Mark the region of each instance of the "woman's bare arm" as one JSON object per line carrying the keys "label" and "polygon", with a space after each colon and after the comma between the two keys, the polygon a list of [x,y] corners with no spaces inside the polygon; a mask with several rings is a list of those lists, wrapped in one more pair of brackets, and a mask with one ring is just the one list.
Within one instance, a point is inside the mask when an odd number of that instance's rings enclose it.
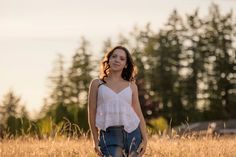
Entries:
{"label": "woman's bare arm", "polygon": [[89,124],[92,135],[93,141],[94,139],[94,144],[97,145],[98,145],[98,130],[95,125],[96,112],[97,100],[97,93],[99,84],[99,80],[97,79],[93,80],[92,80],[90,84],[88,98],[88,116]]}
{"label": "woman's bare arm", "polygon": [[133,91],[132,98],[132,105],[136,113],[140,119],[140,128],[142,136],[142,142],[139,147],[138,151],[140,152],[141,156],[145,153],[146,148],[147,144],[147,138],[146,127],[146,123],[143,115],[142,112],[139,101],[138,94],[138,90],[137,85],[133,82],[131,83],[132,93]]}

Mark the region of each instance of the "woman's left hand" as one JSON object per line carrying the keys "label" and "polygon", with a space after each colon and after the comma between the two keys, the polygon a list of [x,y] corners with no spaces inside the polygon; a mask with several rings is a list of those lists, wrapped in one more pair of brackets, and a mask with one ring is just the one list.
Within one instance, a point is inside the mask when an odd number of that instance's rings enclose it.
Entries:
{"label": "woman's left hand", "polygon": [[143,140],[140,144],[137,150],[138,154],[139,153],[138,157],[142,157],[144,154],[146,150],[147,145],[147,141],[145,140]]}

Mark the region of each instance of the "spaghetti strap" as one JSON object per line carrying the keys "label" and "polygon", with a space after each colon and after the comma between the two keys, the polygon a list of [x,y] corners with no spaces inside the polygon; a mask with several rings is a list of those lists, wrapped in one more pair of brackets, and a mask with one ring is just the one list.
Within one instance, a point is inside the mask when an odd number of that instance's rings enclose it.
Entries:
{"label": "spaghetti strap", "polygon": [[104,83],[100,78],[99,81],[99,85],[102,85]]}

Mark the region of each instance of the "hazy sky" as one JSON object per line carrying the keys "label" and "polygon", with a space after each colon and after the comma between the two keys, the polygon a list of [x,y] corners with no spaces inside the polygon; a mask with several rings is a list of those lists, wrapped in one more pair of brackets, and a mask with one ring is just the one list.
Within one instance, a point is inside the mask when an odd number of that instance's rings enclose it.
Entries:
{"label": "hazy sky", "polygon": [[[169,15],[175,7],[182,16],[186,13],[191,13],[199,6],[201,16],[207,15],[207,9],[213,1],[207,0],[115,0],[92,0],[4,0],[0,0],[0,102],[9,89],[13,89],[17,95],[22,96],[22,102],[27,103],[27,108],[31,111],[38,110],[42,104],[44,98],[47,94],[47,86],[48,82],[47,77],[50,73],[53,67],[53,62],[56,58],[56,53],[62,53],[68,61],[78,46],[80,37],[85,36],[91,43],[92,50],[96,55],[100,53],[103,41],[109,37],[115,38],[121,32],[125,35],[136,25],[143,27],[150,21],[154,30],[158,30],[166,22]],[[215,0],[214,2],[219,5],[222,13],[231,11],[230,9],[236,10],[236,1],[232,0]]]}

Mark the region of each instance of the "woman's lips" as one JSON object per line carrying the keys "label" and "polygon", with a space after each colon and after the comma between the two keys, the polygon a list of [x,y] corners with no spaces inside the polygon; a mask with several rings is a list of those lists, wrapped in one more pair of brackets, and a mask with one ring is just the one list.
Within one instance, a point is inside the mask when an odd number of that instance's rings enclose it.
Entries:
{"label": "woman's lips", "polygon": [[120,64],[113,63],[114,66],[120,66]]}

